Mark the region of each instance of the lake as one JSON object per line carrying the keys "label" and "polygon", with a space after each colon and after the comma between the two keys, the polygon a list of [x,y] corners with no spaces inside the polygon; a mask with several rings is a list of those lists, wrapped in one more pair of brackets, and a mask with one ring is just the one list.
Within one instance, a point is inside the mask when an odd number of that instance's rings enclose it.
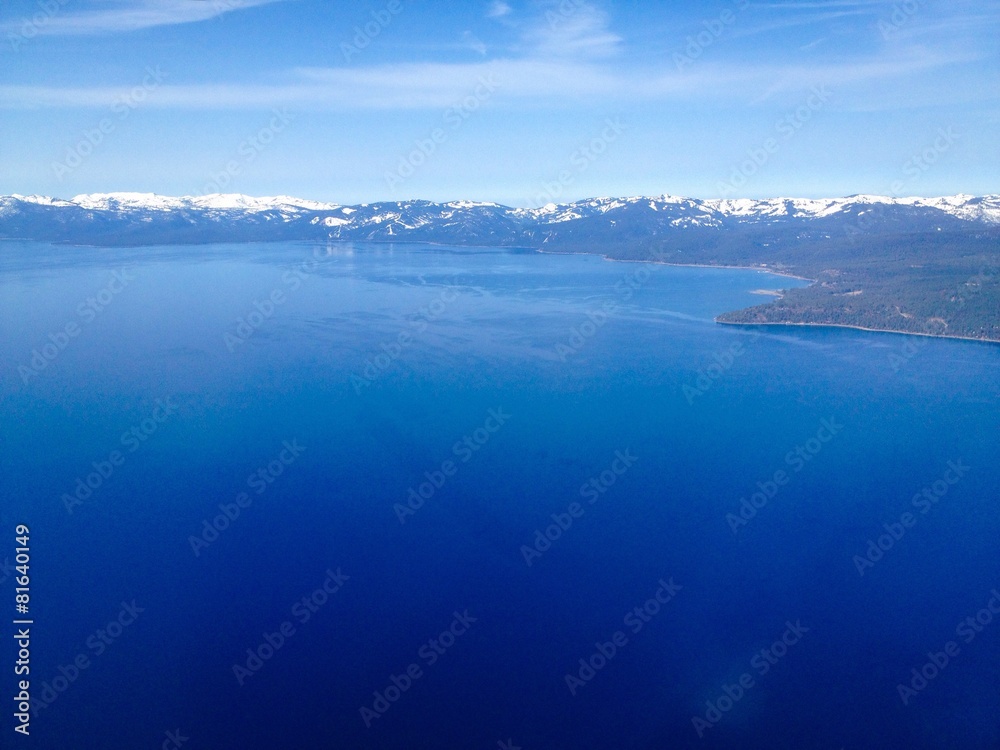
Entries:
{"label": "lake", "polygon": [[[745,328],[716,325],[714,315],[767,300],[753,291],[807,283],[754,271],[609,262],[593,256],[410,245],[225,245],[110,249],[9,242],[0,245],[1,560],[14,558],[15,525],[31,529],[32,743],[35,747],[112,748],[734,748],[996,748],[1000,742],[1000,515],[997,511],[1000,346],[822,328]],[[13,599],[14,578],[5,565],[0,590]],[[18,688],[5,668],[8,707]]]}

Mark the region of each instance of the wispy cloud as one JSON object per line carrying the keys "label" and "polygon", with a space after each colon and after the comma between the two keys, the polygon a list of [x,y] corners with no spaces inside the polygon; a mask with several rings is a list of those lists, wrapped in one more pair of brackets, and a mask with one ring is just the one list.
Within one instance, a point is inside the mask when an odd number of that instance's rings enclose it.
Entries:
{"label": "wispy cloud", "polygon": [[600,57],[613,55],[619,51],[623,39],[610,29],[610,18],[607,13],[588,3],[561,3],[546,12],[545,17],[522,31],[523,42],[532,55],[543,57]]}
{"label": "wispy cloud", "polygon": [[480,55],[485,56],[487,52],[487,48],[484,42],[469,30],[465,30],[461,36],[463,47],[471,49]]}
{"label": "wispy cloud", "polygon": [[808,51],[815,48],[821,44],[826,41],[826,37],[820,37],[806,44],[799,46],[799,51]]}
{"label": "wispy cloud", "polygon": [[508,3],[501,0],[495,0],[491,4],[487,13],[488,18],[499,18],[507,16],[511,14],[513,9]]}
{"label": "wispy cloud", "polygon": [[[562,104],[577,102],[582,98],[599,97],[608,102],[641,101],[684,102],[698,100],[748,101],[751,92],[765,92],[753,101],[763,101],[783,96],[793,100],[814,85],[827,84],[842,94],[852,86],[899,81],[935,69],[977,59],[972,54],[958,55],[935,54],[925,50],[920,54],[837,63],[799,64],[795,65],[703,63],[695,71],[679,72],[647,69],[619,71],[595,61],[544,58],[487,60],[463,63],[405,63],[353,68],[299,68],[287,74],[284,84],[217,84],[163,85],[143,105],[152,108],[245,109],[282,106],[325,110],[445,108],[458,102],[485,83],[499,89],[490,106],[523,102]],[[128,94],[129,87],[0,86],[0,108],[103,107]]]}
{"label": "wispy cloud", "polygon": [[[820,60],[814,55],[788,62],[734,58],[701,61],[691,69],[680,71],[671,66],[640,65],[620,54],[624,40],[612,30],[608,14],[587,3],[546,6],[566,9],[517,20],[516,39],[502,55],[487,56],[485,46],[470,33],[464,40],[484,56],[482,60],[447,62],[409,62],[350,67],[302,67],[268,74],[264,82],[170,84],[160,86],[144,105],[155,108],[236,110],[286,106],[301,109],[349,111],[366,109],[399,110],[423,108],[445,108],[460,101],[486,82],[498,89],[489,106],[563,106],[594,98],[619,106],[630,101],[686,102],[699,101],[751,104],[787,99],[791,102],[812,86],[826,85],[837,90],[839,100],[850,106],[852,86],[861,101],[874,84],[902,91],[931,71],[982,60],[986,53],[972,45],[885,45],[864,54]],[[129,92],[127,87],[77,87],[0,85],[0,109],[56,107],[104,107]],[[965,96],[966,90],[956,85],[941,96]]]}
{"label": "wispy cloud", "polygon": [[857,9],[827,12],[803,14],[763,23],[756,26],[738,30],[732,34],[734,38],[757,35],[781,29],[820,24],[824,24],[844,18],[862,16],[874,16],[875,14],[872,9]]}
{"label": "wispy cloud", "polygon": [[[36,33],[46,35],[89,35],[128,32],[157,27],[198,22],[208,20],[230,12],[269,4],[283,0],[112,0],[99,10],[73,10],[68,7],[46,19],[45,23],[37,26]],[[0,22],[0,32],[17,31],[23,24],[23,20]]]}
{"label": "wispy cloud", "polygon": [[754,7],[760,9],[778,9],[788,11],[795,11],[807,9],[846,8],[864,8],[877,9],[881,7],[890,7],[898,0],[815,0],[817,1],[758,3],[754,3]]}
{"label": "wispy cloud", "polygon": [[997,28],[1000,24],[1000,14],[967,14],[937,18],[914,17],[913,23],[904,23],[901,28],[894,29],[890,35],[896,42],[929,37],[934,39],[947,38],[969,39],[974,36],[981,36],[991,39],[995,47]]}

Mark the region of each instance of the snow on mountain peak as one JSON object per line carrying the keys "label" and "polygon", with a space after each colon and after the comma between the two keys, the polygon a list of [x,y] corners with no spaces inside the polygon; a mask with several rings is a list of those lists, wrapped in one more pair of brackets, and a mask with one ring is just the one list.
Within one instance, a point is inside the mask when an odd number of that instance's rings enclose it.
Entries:
{"label": "snow on mountain peak", "polygon": [[906,198],[864,194],[859,194],[841,198],[823,199],[785,198],[757,199],[742,198],[736,199],[718,199],[699,201],[702,205],[726,216],[745,218],[789,216],[797,218],[820,218],[841,212],[853,205],[900,205],[936,209],[960,219],[985,221],[993,223],[1000,223],[1000,203],[995,195],[981,198],[963,194],[933,198],[910,197]]}
{"label": "snow on mountain peak", "polygon": [[331,210],[339,208],[338,204],[324,203],[287,196],[263,197],[256,197],[239,194],[211,194],[195,196],[170,197],[149,193],[123,192],[79,194],[69,201],[83,208],[94,210],[128,209],[165,210],[188,208],[259,211],[279,209],[290,210]]}
{"label": "snow on mountain peak", "polygon": [[121,192],[113,192],[105,193],[81,194],[74,197],[69,201],[83,208],[99,210],[108,210],[114,207],[127,208],[143,208],[157,210],[167,210],[184,206],[181,199],[162,196],[151,193]]}
{"label": "snow on mountain peak", "polygon": [[411,211],[440,210],[440,220],[455,220],[454,211],[497,210],[509,219],[553,224],[606,215],[610,221],[623,211],[641,208],[660,215],[672,226],[723,226],[726,219],[744,223],[820,219],[878,206],[931,210],[965,221],[1000,224],[1000,195],[977,196],[963,194],[928,198],[918,197],[896,197],[862,194],[838,198],[728,198],[701,200],[668,194],[652,197],[598,197],[567,203],[550,202],[540,207],[510,208],[491,202],[459,200],[441,204],[422,202],[379,204],[383,213],[371,215],[368,203],[352,207],[286,196],[255,197],[241,194],[215,194],[175,197],[135,192],[110,192],[78,195],[69,200],[33,195],[0,197],[0,206],[8,217],[20,202],[53,208],[78,208],[116,213],[186,211],[224,212],[230,215],[264,213],[267,220],[276,212],[283,221],[291,221],[305,213],[335,212],[333,223],[320,219],[325,226],[397,224],[405,228],[399,213],[384,214],[385,209],[405,212],[414,229],[434,220],[419,215],[410,217]]}
{"label": "snow on mountain peak", "polygon": [[466,200],[459,200],[446,203],[445,205],[451,208],[455,208],[464,209],[482,207],[488,207],[492,208],[499,207],[499,204],[492,202],[485,202]]}
{"label": "snow on mountain peak", "polygon": [[34,203],[39,205],[56,206],[64,206],[71,205],[71,202],[61,199],[38,195],[27,195],[13,194],[8,197],[12,199],[28,203]]}

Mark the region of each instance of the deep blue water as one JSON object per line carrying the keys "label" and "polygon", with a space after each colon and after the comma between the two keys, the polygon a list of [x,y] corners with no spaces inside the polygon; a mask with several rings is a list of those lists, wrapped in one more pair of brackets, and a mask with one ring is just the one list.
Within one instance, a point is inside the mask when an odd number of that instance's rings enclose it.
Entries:
{"label": "deep blue water", "polygon": [[[15,523],[31,526],[32,693],[38,704],[29,741],[13,733],[13,644],[4,625],[4,748],[158,748],[179,728],[186,748],[830,748],[1000,748],[1000,627],[987,607],[1000,583],[997,428],[1000,423],[1000,346],[828,329],[745,329],[715,325],[713,315],[762,300],[749,291],[801,283],[751,271],[612,263],[593,257],[425,247],[273,245],[98,250],[8,242],[0,246],[0,561],[13,556]],[[904,704],[898,688],[951,640],[959,651]],[[239,684],[234,669],[284,624],[284,643]],[[873,565],[858,564],[885,524],[900,535]],[[279,302],[234,344],[238,324],[277,289]],[[736,516],[759,482],[772,494],[750,518]],[[558,519],[567,527],[541,554],[524,553]],[[57,693],[44,692],[81,654],[87,665]],[[191,544],[221,512],[240,513],[222,531]],[[341,588],[302,606],[330,570]],[[91,495],[78,503],[69,498],[97,462]],[[571,692],[565,675],[581,678],[581,658],[600,666]],[[429,498],[402,511],[423,482]],[[595,645],[617,640],[603,666]],[[984,624],[955,630],[985,607]],[[367,727],[360,709],[387,709]],[[393,680],[407,689],[378,705]],[[10,575],[0,585],[3,601],[13,599]]]}

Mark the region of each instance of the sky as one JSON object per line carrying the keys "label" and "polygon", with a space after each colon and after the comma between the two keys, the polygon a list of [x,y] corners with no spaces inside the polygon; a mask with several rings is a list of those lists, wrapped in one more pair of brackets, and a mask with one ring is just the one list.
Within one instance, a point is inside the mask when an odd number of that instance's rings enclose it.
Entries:
{"label": "sky", "polygon": [[178,195],[221,193],[287,195],[345,204],[391,200],[482,200],[529,207],[599,196],[676,195],[700,198],[835,197],[860,193],[905,196],[1000,193],[1000,7],[995,0],[854,0],[655,2],[568,0],[380,0],[345,3],[315,0],[6,0],[0,15],[0,194],[36,194],[67,198],[82,193],[128,191]]}

